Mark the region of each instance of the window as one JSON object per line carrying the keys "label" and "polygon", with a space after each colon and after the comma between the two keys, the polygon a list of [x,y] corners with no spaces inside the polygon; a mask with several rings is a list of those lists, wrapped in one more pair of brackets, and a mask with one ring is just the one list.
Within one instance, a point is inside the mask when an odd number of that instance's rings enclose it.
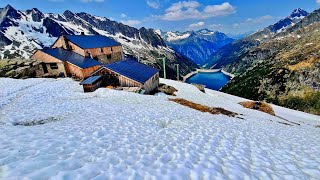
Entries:
{"label": "window", "polygon": [[89,51],[88,53],[89,57],[93,59],[93,57],[91,53]]}
{"label": "window", "polygon": [[111,54],[108,54],[107,57],[107,59],[111,59]]}
{"label": "window", "polygon": [[113,50],[113,48],[111,46],[110,49],[111,53]]}
{"label": "window", "polygon": [[50,63],[50,68],[53,69],[58,69],[58,67],[57,63]]}
{"label": "window", "polygon": [[100,52],[103,53],[103,48],[100,48]]}

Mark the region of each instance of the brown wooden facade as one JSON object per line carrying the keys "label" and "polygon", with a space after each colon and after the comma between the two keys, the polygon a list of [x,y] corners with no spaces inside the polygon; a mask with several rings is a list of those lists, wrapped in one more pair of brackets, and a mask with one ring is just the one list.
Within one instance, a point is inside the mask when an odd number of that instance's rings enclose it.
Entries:
{"label": "brown wooden facade", "polygon": [[96,75],[103,75],[103,86],[109,86],[107,85],[126,87],[139,87],[145,90],[145,94],[148,94],[159,86],[159,72],[157,73],[144,83],[143,84],[127,77],[120,74],[104,67],[93,74]]}
{"label": "brown wooden facade", "polygon": [[87,68],[83,69],[79,67],[68,62],[66,62],[65,65],[66,70],[67,74],[67,76],[71,77],[75,77],[80,79],[84,79],[91,76],[90,74],[95,71],[101,67],[101,65],[94,66]]}
{"label": "brown wooden facade", "polygon": [[36,60],[40,62],[42,62],[42,68],[44,72],[44,74],[48,74],[50,76],[59,76],[62,74],[65,76],[67,76],[66,68],[65,67],[65,62],[62,61],[39,50],[35,52],[31,58]]}
{"label": "brown wooden facade", "polygon": [[101,81],[98,81],[92,84],[87,84],[83,85],[84,92],[93,92],[100,87],[101,83]]}
{"label": "brown wooden facade", "polygon": [[117,46],[107,47],[97,48],[83,49],[77,45],[67,39],[65,36],[61,36],[52,46],[52,48],[61,48],[75,52],[83,56],[98,60],[99,61],[105,64],[121,60],[123,59],[123,50],[122,45]]}
{"label": "brown wooden facade", "polygon": [[146,94],[147,92],[149,95],[149,93],[157,88],[158,88],[159,84],[159,72],[157,72],[157,73],[144,83],[143,88],[144,89],[146,90]]}
{"label": "brown wooden facade", "polygon": [[61,74],[66,77],[74,77],[78,79],[84,79],[90,76],[91,73],[95,71],[101,67],[101,65],[94,66],[87,68],[84,69],[77,66],[71,63],[66,61],[60,60],[54,57],[43,52],[38,50],[31,58],[43,63],[42,65],[43,65],[44,74],[48,74],[50,76],[57,76],[55,77],[61,76]]}

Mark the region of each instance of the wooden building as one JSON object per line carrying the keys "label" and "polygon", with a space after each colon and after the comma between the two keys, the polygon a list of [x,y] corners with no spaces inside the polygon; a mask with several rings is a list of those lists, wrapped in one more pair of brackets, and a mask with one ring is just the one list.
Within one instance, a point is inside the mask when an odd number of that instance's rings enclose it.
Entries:
{"label": "wooden building", "polygon": [[70,77],[74,77],[80,79],[84,79],[90,76],[90,74],[101,67],[103,64],[93,59],[82,56],[74,52],[68,51],[61,48],[47,48],[36,51],[31,58],[43,63],[42,66],[44,73],[50,76]]}
{"label": "wooden building", "polygon": [[81,82],[80,85],[83,85],[84,92],[93,92],[100,87],[101,83],[101,78],[102,76],[100,75],[98,76],[92,76]]}
{"label": "wooden building", "polygon": [[145,90],[145,93],[148,94],[159,86],[159,70],[141,63],[137,62],[133,60],[123,60],[119,61],[105,65],[100,68],[96,71],[91,74],[94,75],[103,75],[102,82],[103,86],[107,86],[109,85],[113,86],[130,87],[138,87]]}
{"label": "wooden building", "polygon": [[60,37],[59,37],[56,42],[52,45],[52,48],[61,48],[65,49],[69,51],[73,51],[83,56],[97,60],[105,64],[121,60],[123,59],[123,52],[122,45],[111,38],[105,36],[99,35],[64,35]]}
{"label": "wooden building", "polygon": [[92,36],[90,35],[68,35],[59,37],[52,47],[36,51],[31,58],[41,62],[44,74],[51,76],[70,77],[74,77],[78,79],[85,79],[82,83],[85,92],[91,92],[102,86],[122,87],[129,90],[149,93],[158,87],[159,83],[159,70],[132,60],[123,60],[123,50],[121,44],[112,39],[105,36],[97,35]]}

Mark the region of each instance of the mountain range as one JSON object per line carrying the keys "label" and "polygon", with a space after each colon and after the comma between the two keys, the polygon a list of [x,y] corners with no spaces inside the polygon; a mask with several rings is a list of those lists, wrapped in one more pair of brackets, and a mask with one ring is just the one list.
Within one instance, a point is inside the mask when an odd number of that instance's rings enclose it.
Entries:
{"label": "mountain range", "polygon": [[301,9],[297,9],[291,15],[275,24],[268,27],[243,39],[236,41],[221,48],[214,55],[213,68],[221,67],[225,70],[238,75],[227,84],[222,90],[223,91],[231,94],[256,100],[265,100],[272,103],[307,112],[316,114],[320,114],[320,13],[320,9],[309,14]]}
{"label": "mountain range", "polygon": [[192,71],[197,65],[185,57],[168,47],[161,37],[152,29],[147,29],[143,27],[139,29],[125,25],[121,23],[102,17],[91,15],[83,12],[79,13],[74,13],[68,10],[61,14],[44,13],[35,8],[24,11],[17,10],[8,4],[5,8],[0,8],[0,50],[1,52],[0,59],[11,58],[29,58],[32,53],[37,49],[49,46],[62,34],[72,34],[70,35],[85,33],[86,35],[99,34],[114,38],[123,45],[126,56],[139,58],[141,62],[157,68],[162,69],[162,60],[157,58],[166,57],[167,65],[167,75],[170,79],[176,77],[175,64],[180,64],[180,73],[183,75]]}
{"label": "mountain range", "polygon": [[265,28],[246,37],[233,42],[228,44],[224,46],[218,50],[212,55],[210,63],[208,67],[218,68],[236,61],[241,58],[241,55],[249,51],[251,48],[256,47],[260,44],[268,41],[275,36],[284,32],[293,26],[298,22],[308,15],[308,13],[300,8],[295,10],[287,17],[281,20],[276,23]]}
{"label": "mountain range", "polygon": [[191,59],[192,61],[200,66],[203,66],[209,63],[210,58],[214,53],[218,49],[225,45],[230,43],[234,41],[234,40],[223,33],[206,29],[203,29],[196,31],[178,32],[180,31],[172,32],[164,32],[158,31],[169,47],[170,47],[179,53]]}

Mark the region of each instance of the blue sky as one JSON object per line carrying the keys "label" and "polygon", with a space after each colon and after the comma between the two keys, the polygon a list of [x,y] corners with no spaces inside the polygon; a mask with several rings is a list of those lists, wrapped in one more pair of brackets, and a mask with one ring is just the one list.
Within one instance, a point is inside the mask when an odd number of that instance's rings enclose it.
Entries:
{"label": "blue sky", "polygon": [[92,14],[109,18],[138,28],[143,26],[149,28],[160,29],[164,31],[171,31],[178,30],[183,31],[207,28],[228,33],[236,34],[258,30],[277,21],[282,18],[288,16],[295,8],[301,8],[309,12],[314,10],[320,8],[320,0],[193,0],[189,1],[169,0],[0,0],[0,7],[10,4],[17,9],[22,10],[30,9],[35,7],[43,12],[62,13],[66,10],[70,10],[74,12],[86,12]]}

